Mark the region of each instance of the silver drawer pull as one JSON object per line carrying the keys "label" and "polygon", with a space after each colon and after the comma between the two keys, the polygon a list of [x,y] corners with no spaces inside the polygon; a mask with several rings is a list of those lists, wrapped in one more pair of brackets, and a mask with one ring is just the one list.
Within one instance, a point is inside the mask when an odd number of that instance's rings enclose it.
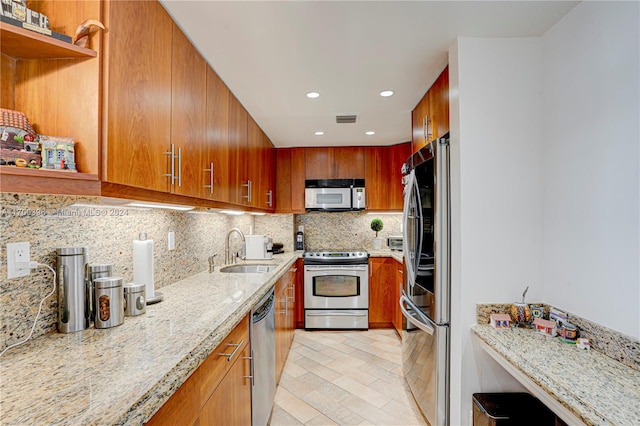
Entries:
{"label": "silver drawer pull", "polygon": [[222,353],[218,355],[220,356],[224,356],[228,357],[228,360],[226,361],[231,361],[231,360],[235,355],[240,348],[244,343],[244,340],[241,340],[241,342],[237,344],[227,344],[227,346],[231,346],[235,347],[235,348],[232,353],[228,354],[226,353]]}

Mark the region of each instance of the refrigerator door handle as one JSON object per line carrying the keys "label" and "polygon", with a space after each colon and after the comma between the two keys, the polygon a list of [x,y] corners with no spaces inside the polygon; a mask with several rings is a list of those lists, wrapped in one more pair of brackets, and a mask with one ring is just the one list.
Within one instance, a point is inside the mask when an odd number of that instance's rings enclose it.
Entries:
{"label": "refrigerator door handle", "polygon": [[[406,296],[403,291],[403,294],[400,299],[400,307],[402,312],[406,319],[421,330],[431,335],[435,334],[435,329],[431,326],[428,320],[410,300]],[[405,304],[412,310],[416,312],[417,316],[421,318],[424,322],[420,321],[405,308]]]}

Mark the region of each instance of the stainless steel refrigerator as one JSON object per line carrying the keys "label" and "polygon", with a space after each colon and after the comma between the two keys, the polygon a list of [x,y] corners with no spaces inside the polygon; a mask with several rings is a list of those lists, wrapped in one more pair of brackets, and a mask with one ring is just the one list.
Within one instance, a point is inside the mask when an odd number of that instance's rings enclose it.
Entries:
{"label": "stainless steel refrigerator", "polygon": [[432,426],[449,425],[450,325],[450,207],[449,139],[448,135],[433,141],[414,154],[407,162],[409,171],[406,177],[403,218],[403,251],[406,267],[404,290],[400,300],[401,309],[407,321],[407,326],[403,333],[403,371],[415,399],[425,417]]}

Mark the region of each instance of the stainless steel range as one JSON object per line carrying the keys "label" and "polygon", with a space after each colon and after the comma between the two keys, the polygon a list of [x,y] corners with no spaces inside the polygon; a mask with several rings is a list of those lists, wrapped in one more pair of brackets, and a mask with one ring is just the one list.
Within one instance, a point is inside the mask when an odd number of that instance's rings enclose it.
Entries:
{"label": "stainless steel range", "polygon": [[304,252],[304,291],[305,329],[368,329],[368,313],[369,303],[368,280],[368,253],[355,251],[341,252],[321,251],[323,252]]}

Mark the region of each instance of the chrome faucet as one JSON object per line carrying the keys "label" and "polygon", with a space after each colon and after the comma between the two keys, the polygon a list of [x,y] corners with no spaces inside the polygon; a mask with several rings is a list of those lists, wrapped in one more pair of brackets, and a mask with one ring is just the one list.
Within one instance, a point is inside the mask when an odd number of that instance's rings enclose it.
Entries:
{"label": "chrome faucet", "polygon": [[230,237],[233,232],[237,232],[240,236],[244,247],[246,243],[245,237],[243,233],[239,228],[235,227],[231,229],[227,235],[226,239],[225,252],[225,264],[235,263],[236,256],[230,256]]}

